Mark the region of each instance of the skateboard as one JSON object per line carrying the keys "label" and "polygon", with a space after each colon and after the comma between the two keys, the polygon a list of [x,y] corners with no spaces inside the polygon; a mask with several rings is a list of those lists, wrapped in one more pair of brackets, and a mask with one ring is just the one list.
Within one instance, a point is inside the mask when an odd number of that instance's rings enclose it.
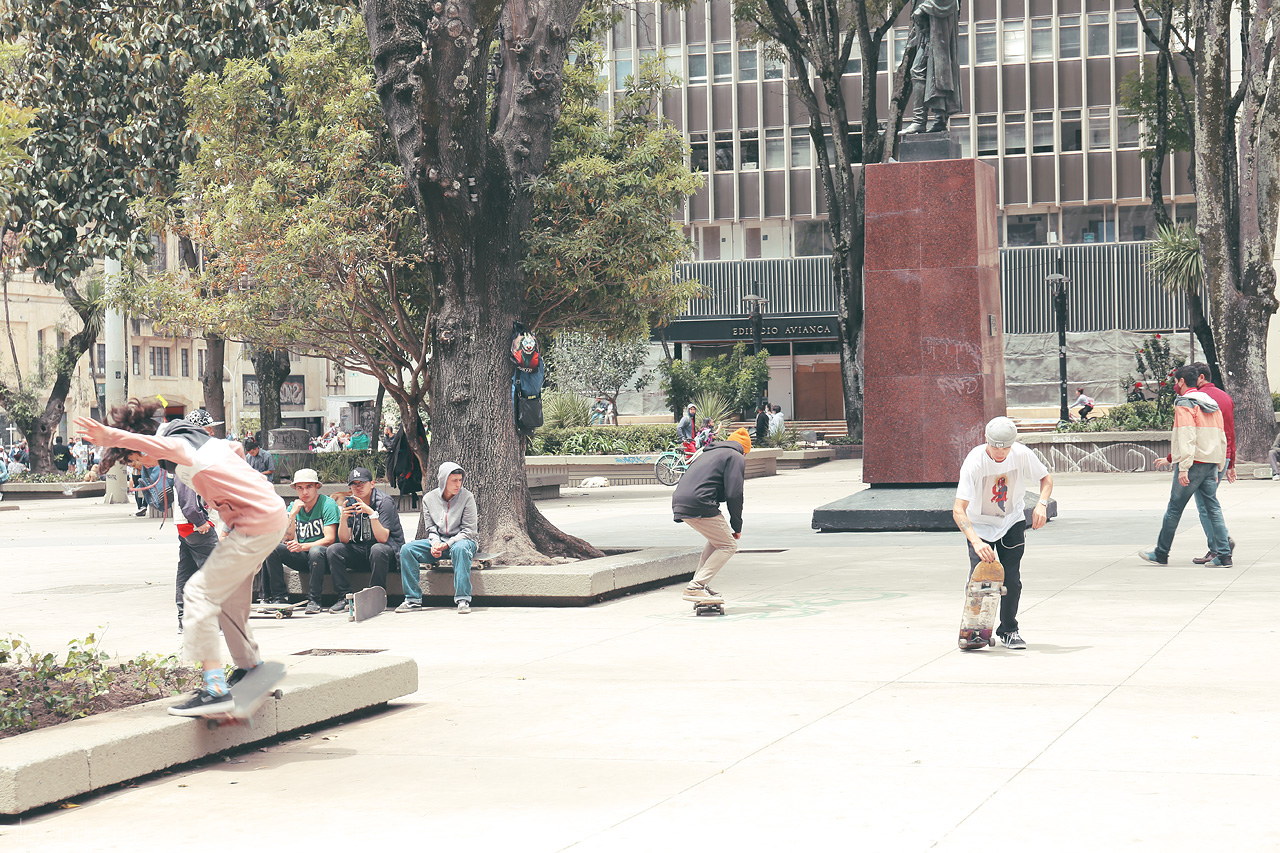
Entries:
{"label": "skateboard", "polygon": [[968,651],[996,645],[996,640],[993,633],[998,617],[1000,597],[1005,594],[1003,566],[998,562],[981,562],[974,569],[966,586],[966,594],[958,643],[960,649]]}
{"label": "skateboard", "polygon": [[694,605],[694,611],[696,616],[718,615],[722,616],[725,615],[723,602],[716,603],[706,602],[696,602]]}
{"label": "skateboard", "polygon": [[347,612],[349,621],[360,622],[370,619],[382,614],[387,609],[387,596],[386,591],[383,587],[373,586],[355,593],[348,593],[346,597],[348,604]]}
{"label": "skateboard", "polygon": [[229,689],[235,705],[231,711],[204,716],[207,728],[212,729],[225,725],[244,725],[253,726],[252,716],[267,699],[273,697],[280,698],[280,691],[274,687],[286,675],[286,667],[281,662],[267,661],[252,670],[236,684]]}
{"label": "skateboard", "polygon": [[261,603],[252,605],[251,615],[271,616],[276,619],[292,618],[296,610],[305,614],[306,601],[298,603],[283,604],[275,603]]}
{"label": "skateboard", "polygon": [[[485,552],[479,552],[472,556],[472,570],[488,569],[493,567],[493,562],[502,555],[502,552],[493,553]],[[452,561],[447,557],[442,557],[438,563],[433,566],[428,562],[420,563],[420,568],[434,568],[440,570],[452,570]]]}

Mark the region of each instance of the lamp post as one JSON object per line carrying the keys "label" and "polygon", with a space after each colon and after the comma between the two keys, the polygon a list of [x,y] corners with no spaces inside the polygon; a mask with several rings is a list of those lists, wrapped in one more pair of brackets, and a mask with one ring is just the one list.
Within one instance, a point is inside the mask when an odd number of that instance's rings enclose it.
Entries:
{"label": "lamp post", "polygon": [[1060,421],[1070,421],[1070,416],[1068,405],[1067,368],[1066,343],[1066,330],[1068,315],[1068,305],[1067,286],[1070,280],[1060,273],[1052,273],[1045,278],[1050,287],[1058,331],[1058,349],[1060,384]]}
{"label": "lamp post", "polygon": [[[752,324],[753,344],[753,355],[758,355],[762,348],[762,317],[761,306],[768,304],[768,300],[754,293],[749,293],[743,297],[744,302],[748,303],[749,309],[749,318]],[[757,387],[756,404],[757,410],[763,398],[761,389]]]}

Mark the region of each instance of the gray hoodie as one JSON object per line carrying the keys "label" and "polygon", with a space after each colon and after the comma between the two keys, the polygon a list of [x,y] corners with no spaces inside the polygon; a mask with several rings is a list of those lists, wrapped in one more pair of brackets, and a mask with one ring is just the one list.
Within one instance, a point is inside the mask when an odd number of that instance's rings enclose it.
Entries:
{"label": "gray hoodie", "polygon": [[464,487],[447,503],[443,498],[442,492],[449,475],[455,471],[465,473],[460,466],[452,462],[445,462],[438,469],[438,487],[424,495],[421,502],[421,512],[416,538],[420,540],[427,539],[433,542],[443,542],[447,547],[463,539],[475,540],[478,520],[477,505],[473,494]]}

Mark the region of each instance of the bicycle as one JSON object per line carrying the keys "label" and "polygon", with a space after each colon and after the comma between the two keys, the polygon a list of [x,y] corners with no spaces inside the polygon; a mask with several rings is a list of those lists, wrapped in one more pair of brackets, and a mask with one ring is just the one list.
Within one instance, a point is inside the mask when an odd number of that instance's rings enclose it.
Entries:
{"label": "bicycle", "polygon": [[659,482],[666,486],[675,486],[689,466],[702,452],[702,447],[689,454],[684,444],[677,443],[672,445],[658,457],[654,464],[655,475]]}

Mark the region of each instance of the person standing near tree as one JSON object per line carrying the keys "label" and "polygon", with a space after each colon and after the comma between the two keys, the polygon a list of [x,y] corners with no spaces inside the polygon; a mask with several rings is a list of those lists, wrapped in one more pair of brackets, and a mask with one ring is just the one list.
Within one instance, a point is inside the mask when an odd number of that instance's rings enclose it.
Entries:
{"label": "person standing near tree", "polygon": [[696,424],[697,406],[691,402],[687,407],[684,415],[679,422],[677,426],[678,436],[681,441],[687,443],[692,441],[697,428]]}
{"label": "person standing near tree", "polygon": [[768,437],[770,433],[770,407],[767,400],[761,402],[758,408],[755,425],[755,439],[756,443],[762,444]]}

